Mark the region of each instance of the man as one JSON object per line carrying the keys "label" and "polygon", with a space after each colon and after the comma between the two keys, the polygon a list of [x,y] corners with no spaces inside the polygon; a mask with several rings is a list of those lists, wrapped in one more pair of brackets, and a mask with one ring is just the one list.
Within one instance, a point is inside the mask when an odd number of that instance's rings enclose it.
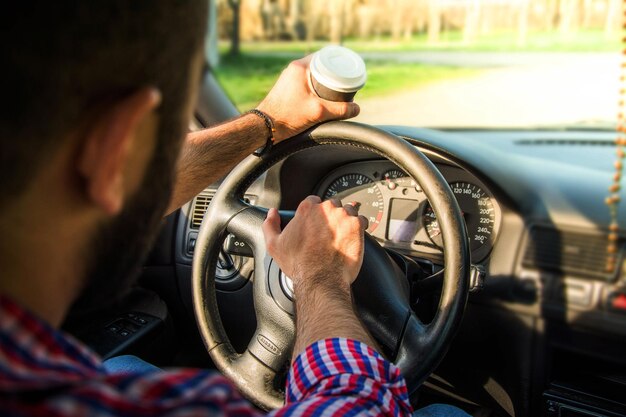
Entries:
{"label": "man", "polygon": [[[183,137],[192,109],[203,63],[202,44],[206,19],[206,0],[186,1],[109,0],[84,2],[29,1],[5,8],[2,17],[2,55],[5,60],[0,79],[3,95],[0,119],[0,247],[0,415],[32,416],[103,415],[255,415],[259,412],[238,395],[227,380],[213,373],[193,370],[108,374],[99,359],[70,337],[57,330],[70,308],[99,306],[113,298],[141,262],[163,215],[178,208],[256,149],[263,146],[271,132],[266,123],[274,123],[276,143],[322,121],[354,117],[359,111],[357,104],[325,102],[316,97],[307,81],[307,60],[296,61],[287,68],[256,113]],[[292,222],[281,232],[276,210],[271,210],[263,227],[270,253],[294,281],[298,319],[294,366],[307,369],[306,376],[292,370],[288,381],[286,406],[273,415],[407,415],[411,413],[405,383],[398,370],[370,347],[375,345],[352,310],[350,286],[361,266],[365,223],[353,209],[310,197],[301,204]],[[319,256],[330,261],[319,266]]]}

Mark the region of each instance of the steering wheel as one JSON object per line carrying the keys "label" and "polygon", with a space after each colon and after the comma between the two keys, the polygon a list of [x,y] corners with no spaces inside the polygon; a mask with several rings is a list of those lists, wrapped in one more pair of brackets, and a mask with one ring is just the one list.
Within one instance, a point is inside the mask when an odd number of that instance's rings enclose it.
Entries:
{"label": "steering wheel", "polygon": [[[267,210],[246,204],[243,193],[261,175],[275,164],[293,154],[316,146],[335,145],[351,146],[371,151],[391,161],[419,182],[437,217],[442,231],[445,264],[442,292],[436,315],[430,323],[424,324],[410,308],[408,280],[404,273],[377,242],[366,234],[364,259],[361,271],[353,286],[353,293],[359,316],[379,344],[383,353],[399,367],[405,378],[410,393],[416,390],[441,361],[460,323],[468,295],[470,262],[469,244],[462,215],[455,198],[446,181],[433,164],[411,144],[392,134],[366,125],[350,122],[330,122],[276,145],[272,151],[260,157],[250,156],[237,166],[224,181],[212,200],[197,238],[192,275],[193,302],[197,324],[206,347],[218,369],[235,384],[242,393],[258,406],[267,410],[282,406],[284,399],[282,385],[291,357],[295,336],[293,304],[281,280],[280,269],[267,253],[261,226],[266,216]],[[237,353],[230,342],[221,321],[216,298],[215,273],[218,256],[226,233],[232,233],[249,244],[254,254],[253,296],[257,322],[256,331],[243,354]],[[283,223],[288,221],[292,213],[281,213]]]}

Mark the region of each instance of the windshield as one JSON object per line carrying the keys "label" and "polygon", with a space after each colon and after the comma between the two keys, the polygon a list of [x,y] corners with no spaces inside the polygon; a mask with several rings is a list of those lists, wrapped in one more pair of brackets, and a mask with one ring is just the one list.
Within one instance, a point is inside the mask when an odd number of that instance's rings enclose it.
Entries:
{"label": "windshield", "polygon": [[358,52],[366,61],[368,78],[365,86],[355,97],[363,112],[356,120],[367,123],[449,128],[549,128],[584,127],[614,128],[618,110],[620,61],[621,2],[616,0],[229,0],[217,0],[216,22],[219,54],[212,58],[212,65],[219,80],[241,112],[253,108],[270,89],[283,67],[293,60],[331,44],[340,44]]}

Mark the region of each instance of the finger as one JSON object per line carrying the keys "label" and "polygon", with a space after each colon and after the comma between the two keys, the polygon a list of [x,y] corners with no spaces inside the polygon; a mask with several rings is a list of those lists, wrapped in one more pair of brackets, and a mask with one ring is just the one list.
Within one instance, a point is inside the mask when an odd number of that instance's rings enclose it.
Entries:
{"label": "finger", "polygon": [[367,218],[365,216],[361,215],[359,215],[358,218],[361,224],[362,230],[365,231],[367,230],[369,226],[369,222]]}
{"label": "finger", "polygon": [[314,204],[318,204],[322,203],[322,201],[320,197],[315,195],[310,195],[306,197],[305,200],[309,201],[309,202]]}
{"label": "finger", "polygon": [[305,66],[306,67],[308,67],[312,59],[313,55],[314,54],[310,54],[298,60],[294,62],[296,62]]}
{"label": "finger", "polygon": [[355,117],[360,113],[360,109],[359,105],[353,102],[337,102],[325,101],[324,105],[326,110],[326,119],[347,119]]}
{"label": "finger", "polygon": [[265,220],[263,223],[262,228],[264,235],[267,248],[273,247],[273,244],[279,236],[281,232],[280,216],[278,210],[272,207],[268,212]]}
{"label": "finger", "polygon": [[328,200],[333,206],[337,208],[341,208],[342,207],[342,203],[340,199],[336,198],[332,198]]}
{"label": "finger", "polygon": [[344,210],[351,216],[358,216],[358,210],[355,205],[351,204],[348,204],[343,206]]}

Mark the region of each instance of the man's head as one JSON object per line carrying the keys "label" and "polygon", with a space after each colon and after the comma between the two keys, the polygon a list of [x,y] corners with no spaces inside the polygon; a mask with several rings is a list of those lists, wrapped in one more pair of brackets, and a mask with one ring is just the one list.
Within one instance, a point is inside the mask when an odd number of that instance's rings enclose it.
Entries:
{"label": "man's head", "polygon": [[[48,224],[51,235],[58,231],[58,245],[72,246],[73,242],[81,242],[80,253],[75,254],[81,264],[67,266],[79,269],[86,278],[82,283],[87,294],[105,299],[108,289],[116,290],[129,273],[141,260],[168,202],[174,168],[189,118],[202,61],[202,47],[206,21],[206,0],[155,1],[145,0],[63,1],[28,1],[5,8],[1,17],[0,41],[3,65],[0,71],[0,177],[0,223],[3,231],[15,235],[9,227],[21,227],[24,234],[37,234],[38,220],[31,219],[30,228],[25,228],[24,216],[33,206],[37,191],[40,205],[50,207],[45,217],[56,217],[57,223],[41,218],[41,225]],[[0,248],[7,253],[10,243],[0,237]],[[31,245],[38,248],[38,242],[55,237],[47,234]],[[9,271],[12,265],[2,265]],[[0,258],[6,264],[7,256]]]}

